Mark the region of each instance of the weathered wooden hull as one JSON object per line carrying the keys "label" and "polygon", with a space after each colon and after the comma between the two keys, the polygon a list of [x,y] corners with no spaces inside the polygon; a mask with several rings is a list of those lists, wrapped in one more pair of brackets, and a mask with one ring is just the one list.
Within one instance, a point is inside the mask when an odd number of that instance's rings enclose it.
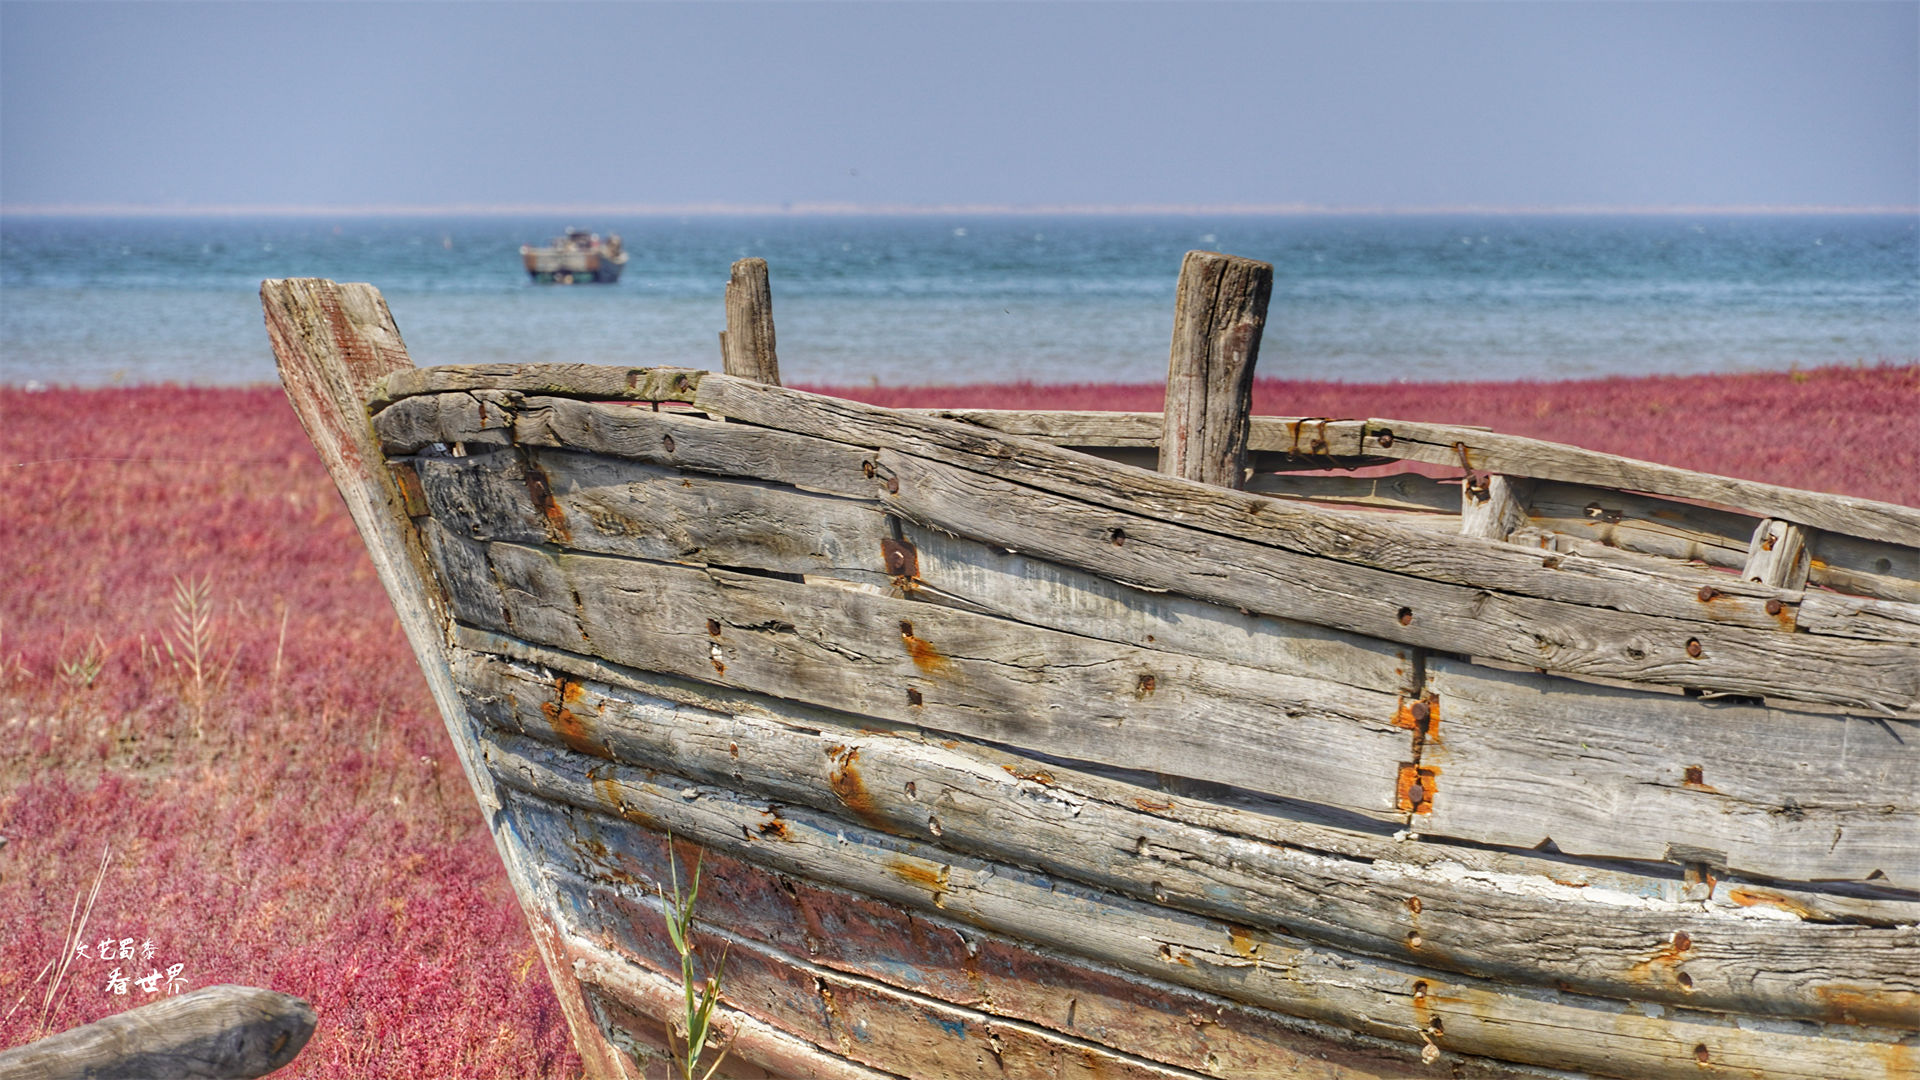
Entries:
{"label": "weathered wooden hull", "polygon": [[[546,366],[411,370],[377,292],[322,282],[268,282],[262,291],[290,395],[354,510],[474,783],[592,1073],[638,1076],[657,1056],[682,994],[658,896],[672,856],[705,862],[699,933],[729,950],[723,1014],[736,1075],[852,1077],[1911,1076],[1920,1064],[1920,511],[1706,477],[1488,434],[1380,421],[1255,423],[1253,491],[1214,489],[1115,463],[1153,442],[1141,417],[932,415],[877,409],[704,372]],[[1467,495],[1425,478],[1290,477],[1285,470],[1446,455],[1491,478]],[[1812,553],[1782,586],[1759,540],[1734,577],[1669,557],[1728,564],[1739,528]]]}

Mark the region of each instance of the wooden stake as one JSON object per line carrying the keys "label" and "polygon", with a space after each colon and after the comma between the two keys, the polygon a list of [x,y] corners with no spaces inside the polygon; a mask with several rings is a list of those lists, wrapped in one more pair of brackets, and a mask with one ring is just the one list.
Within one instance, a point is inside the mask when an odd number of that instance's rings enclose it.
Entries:
{"label": "wooden stake", "polygon": [[1158,470],[1202,483],[1239,489],[1246,486],[1252,381],[1272,284],[1272,264],[1212,252],[1192,251],[1186,255],[1179,278]]}
{"label": "wooden stake", "polygon": [[760,258],[747,258],[734,262],[725,295],[727,329],[722,335],[723,363],[726,374],[772,385],[780,384],[775,345],[775,334],[767,262]]}

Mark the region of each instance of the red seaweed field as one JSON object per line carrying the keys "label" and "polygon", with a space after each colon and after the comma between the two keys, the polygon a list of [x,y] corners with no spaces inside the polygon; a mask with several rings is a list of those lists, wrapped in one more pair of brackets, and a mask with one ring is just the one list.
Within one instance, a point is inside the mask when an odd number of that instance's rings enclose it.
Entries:
{"label": "red seaweed field", "polygon": [[[575,1077],[580,1071],[564,1022],[442,724],[345,510],[278,388],[208,389],[165,387],[37,392],[0,387],[0,861],[0,1048],[187,990],[225,981],[267,987],[309,999],[321,1018],[314,1039],[285,1075],[296,1077]],[[1353,385],[1263,381],[1256,391],[1259,412],[1332,417],[1388,417],[1470,423],[1735,476],[1920,506],[1920,365],[1779,373],[1554,383]],[[907,406],[1158,409],[1159,386],[1019,386],[841,390],[864,400]]]}

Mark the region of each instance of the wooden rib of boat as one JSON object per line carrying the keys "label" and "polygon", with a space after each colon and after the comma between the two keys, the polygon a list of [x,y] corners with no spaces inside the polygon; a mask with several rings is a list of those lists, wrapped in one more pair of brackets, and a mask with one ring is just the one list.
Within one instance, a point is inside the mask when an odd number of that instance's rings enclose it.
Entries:
{"label": "wooden rib of boat", "polygon": [[1914,1077],[1920,1055],[1920,510],[1696,473],[1473,428],[1398,421],[1245,416],[1270,275],[1264,265],[1196,252],[1183,272],[1166,414],[891,410],[778,387],[763,263],[730,285],[726,372],[561,365],[412,368],[386,305],[371,286],[269,280],[262,295],[285,386],[364,535],[479,796],[591,1075],[618,1078],[655,1070],[683,993],[657,887],[703,857],[698,933],[730,953],[719,1012],[733,1075],[815,1077]]}

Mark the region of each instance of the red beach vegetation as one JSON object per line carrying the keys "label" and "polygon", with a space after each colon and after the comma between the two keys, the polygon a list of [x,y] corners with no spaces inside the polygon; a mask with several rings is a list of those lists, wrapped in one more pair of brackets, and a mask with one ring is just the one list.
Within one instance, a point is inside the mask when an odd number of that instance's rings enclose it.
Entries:
{"label": "red beach vegetation", "polygon": [[[186,990],[231,981],[304,996],[321,1017],[312,1042],[285,1074],[294,1077],[573,1077],[580,1072],[565,1025],[443,727],[351,522],[278,388],[0,391],[0,741],[0,1048]],[[1255,394],[1259,412],[1336,417],[1389,417],[1468,423],[1757,480],[1920,505],[1920,453],[1911,419],[1920,400],[1920,364],[1786,373],[1552,383],[1350,385],[1265,380]],[[909,407],[1158,409],[1159,386],[1021,386],[844,390],[844,396]]]}

